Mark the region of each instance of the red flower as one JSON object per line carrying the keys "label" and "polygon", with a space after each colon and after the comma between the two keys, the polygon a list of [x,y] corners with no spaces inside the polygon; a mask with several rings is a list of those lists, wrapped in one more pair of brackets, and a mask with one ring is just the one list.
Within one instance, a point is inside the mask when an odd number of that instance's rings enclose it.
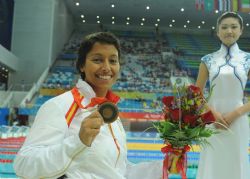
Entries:
{"label": "red flower", "polygon": [[197,121],[197,120],[199,117],[200,116],[189,114],[188,114],[184,116],[183,119],[184,123],[188,125],[188,124],[192,126],[193,127],[196,125]]}
{"label": "red flower", "polygon": [[174,101],[174,96],[164,96],[162,99],[163,104],[167,106],[167,107],[171,107],[173,105]]}
{"label": "red flower", "polygon": [[180,109],[176,108],[177,109],[169,109],[170,113],[170,115],[171,121],[176,122],[178,122],[181,118],[181,116]]}
{"label": "red flower", "polygon": [[210,111],[207,112],[201,115],[201,118],[204,124],[210,124],[214,122],[215,122],[215,118],[212,112]]}
{"label": "red flower", "polygon": [[201,92],[200,88],[194,85],[189,85],[188,88],[192,93],[196,94],[200,94]]}

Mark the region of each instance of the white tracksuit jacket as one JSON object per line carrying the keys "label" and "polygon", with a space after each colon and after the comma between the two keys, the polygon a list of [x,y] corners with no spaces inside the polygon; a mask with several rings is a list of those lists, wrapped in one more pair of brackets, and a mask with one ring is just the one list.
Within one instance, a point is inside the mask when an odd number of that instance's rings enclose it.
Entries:
{"label": "white tracksuit jacket", "polygon": [[[112,123],[112,128],[120,148],[120,155],[118,158],[118,151],[108,125],[104,124],[101,128],[100,132],[95,139],[90,147],[85,146],[81,141],[78,135],[82,121],[91,113],[89,109],[78,109],[69,127],[66,122],[65,116],[69,109],[73,101],[72,93],[70,91],[49,100],[43,104],[39,110],[29,134],[24,144],[20,150],[14,162],[14,168],[18,177],[28,179],[40,179],[42,178],[55,179],[64,174],[69,178],[74,179],[126,179],[157,179],[161,178],[162,172],[162,161],[148,162],[137,164],[132,164],[127,161],[126,135],[122,125],[119,119]],[[86,82],[79,80],[76,86],[84,97],[82,103],[85,107],[95,95],[93,90]]]}

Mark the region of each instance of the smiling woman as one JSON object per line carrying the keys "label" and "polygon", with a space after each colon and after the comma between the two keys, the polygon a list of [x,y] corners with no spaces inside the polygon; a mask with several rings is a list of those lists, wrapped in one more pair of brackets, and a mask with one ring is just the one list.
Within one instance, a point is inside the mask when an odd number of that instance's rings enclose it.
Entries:
{"label": "smiling woman", "polygon": [[[23,146],[15,159],[14,166],[17,175],[21,178],[35,179],[42,178],[57,178],[61,177],[75,179],[79,178],[112,179],[134,179],[138,178],[151,179],[160,179],[162,172],[162,161],[141,163],[135,165],[128,162],[127,158],[126,135],[119,117],[114,122],[104,123],[104,118],[112,119],[116,119],[118,111],[114,106],[119,101],[119,97],[112,93],[111,88],[116,81],[120,70],[120,47],[119,42],[113,34],[106,32],[101,32],[87,35],[80,46],[78,59],[76,67],[81,75],[81,78],[72,90],[49,100],[42,106],[38,112],[33,126]],[[30,165],[34,167],[30,171]]]}
{"label": "smiling woman", "polygon": [[84,80],[90,84],[96,93],[97,97],[102,97],[106,95],[108,89],[110,89],[117,79],[120,68],[118,53],[118,52],[115,46],[107,44],[105,44],[97,42],[93,46],[91,50],[87,55],[84,64],[81,64],[80,71],[85,74],[83,75],[85,76]]}

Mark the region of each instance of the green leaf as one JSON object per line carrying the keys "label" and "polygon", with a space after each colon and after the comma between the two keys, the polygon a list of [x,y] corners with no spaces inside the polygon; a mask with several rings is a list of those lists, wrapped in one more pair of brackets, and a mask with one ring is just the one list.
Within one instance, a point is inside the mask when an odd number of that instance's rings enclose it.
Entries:
{"label": "green leaf", "polygon": [[200,131],[200,136],[203,137],[209,137],[213,134],[215,133],[212,131],[212,130],[204,128],[205,129]]}
{"label": "green leaf", "polygon": [[196,128],[191,128],[186,130],[186,133],[189,138],[193,138],[199,136],[200,132],[200,127],[194,127]]}

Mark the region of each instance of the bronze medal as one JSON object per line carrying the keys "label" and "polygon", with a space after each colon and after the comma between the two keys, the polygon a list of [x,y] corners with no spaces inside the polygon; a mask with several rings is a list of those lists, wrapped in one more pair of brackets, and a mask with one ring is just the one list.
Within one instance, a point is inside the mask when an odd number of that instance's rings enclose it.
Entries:
{"label": "bronze medal", "polygon": [[99,104],[98,111],[100,113],[103,118],[105,123],[111,123],[115,121],[118,117],[118,113],[119,114],[117,106],[111,102],[105,102],[100,105]]}

